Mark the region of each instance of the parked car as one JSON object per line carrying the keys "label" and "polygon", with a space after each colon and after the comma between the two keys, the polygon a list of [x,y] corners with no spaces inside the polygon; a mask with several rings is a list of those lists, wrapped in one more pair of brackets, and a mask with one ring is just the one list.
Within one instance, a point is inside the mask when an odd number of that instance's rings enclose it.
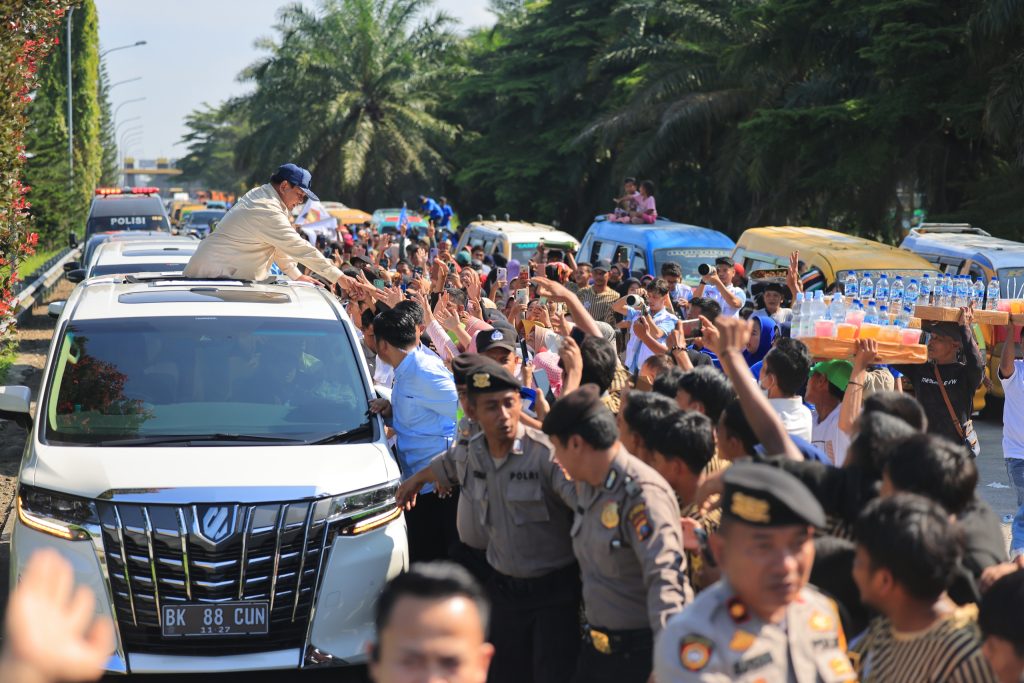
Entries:
{"label": "parked car", "polygon": [[141,187],[130,189],[126,191],[119,188],[98,188],[91,204],[86,227],[85,238],[97,233],[116,230],[170,231],[170,223],[157,188]]}
{"label": "parked car", "polygon": [[506,260],[514,259],[525,265],[542,241],[548,249],[556,249],[564,251],[578,249],[579,241],[574,237],[549,225],[517,221],[473,221],[465,227],[458,243],[458,250],[482,246],[486,255],[501,254]]}
{"label": "parked car", "polygon": [[[380,233],[397,234],[399,227],[399,221],[402,209],[378,209],[372,214],[371,221],[373,228]],[[415,235],[429,227],[428,220],[416,212],[407,210],[406,215],[407,230],[409,235]]]}
{"label": "parked car", "polygon": [[93,278],[76,287],[60,313],[34,411],[27,386],[0,387],[0,419],[15,419],[30,428],[22,462],[10,550],[11,586],[35,551],[53,548],[73,565],[76,583],[90,588],[98,600],[96,611],[115,620],[116,645],[106,669],[119,673],[182,673],[311,668],[365,662],[365,644],[373,638],[375,596],[408,565],[406,525],[395,497],[401,473],[388,448],[382,422],[366,410],[374,393],[356,332],[342,305],[325,291],[302,283],[254,284],[235,281],[183,280],[154,275],[130,281],[117,275]]}

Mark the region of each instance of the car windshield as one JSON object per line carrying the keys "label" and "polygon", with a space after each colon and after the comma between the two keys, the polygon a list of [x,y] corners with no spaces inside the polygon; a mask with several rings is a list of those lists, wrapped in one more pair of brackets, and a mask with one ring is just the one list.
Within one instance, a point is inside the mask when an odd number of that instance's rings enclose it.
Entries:
{"label": "car windshield", "polygon": [[189,214],[187,221],[188,225],[209,225],[211,222],[219,220],[224,216],[225,212],[221,211],[200,211]]}
{"label": "car windshield", "polygon": [[1013,267],[1009,268],[1003,268],[998,270],[998,276],[1000,287],[1000,298],[1020,299],[1022,295],[1021,291],[1024,286],[1024,267]]}
{"label": "car windshield", "polygon": [[84,445],[128,439],[174,436],[248,435],[314,441],[364,425],[369,401],[357,357],[342,322],[304,319],[206,316],[108,319],[71,322],[58,343],[45,411],[43,438],[53,442]]}
{"label": "car windshield", "polygon": [[661,273],[661,269],[664,264],[670,262],[679,264],[681,268],[684,282],[694,286],[700,283],[700,276],[697,269],[700,264],[707,264],[714,267],[714,260],[719,257],[731,255],[728,249],[673,248],[672,248],[654,250],[654,257],[655,273]]}

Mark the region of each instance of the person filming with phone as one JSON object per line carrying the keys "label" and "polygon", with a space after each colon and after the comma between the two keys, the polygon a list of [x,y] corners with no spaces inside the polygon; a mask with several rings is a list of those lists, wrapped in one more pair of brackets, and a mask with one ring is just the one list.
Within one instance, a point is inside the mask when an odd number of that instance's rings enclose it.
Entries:
{"label": "person filming with phone", "polygon": [[664,279],[658,278],[647,285],[645,290],[621,298],[613,304],[613,311],[622,315],[629,324],[630,335],[626,345],[625,360],[626,366],[631,374],[636,375],[643,364],[650,356],[663,351],[665,341],[679,320],[672,312],[668,296],[671,288]]}

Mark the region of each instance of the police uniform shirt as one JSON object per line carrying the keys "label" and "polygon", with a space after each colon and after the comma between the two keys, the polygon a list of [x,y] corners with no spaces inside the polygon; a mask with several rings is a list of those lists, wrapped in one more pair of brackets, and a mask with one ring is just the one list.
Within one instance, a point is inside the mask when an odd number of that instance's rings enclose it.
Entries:
{"label": "police uniform shirt", "polygon": [[567,480],[561,468],[554,462],[552,445],[543,433],[520,424],[511,452],[498,462],[492,458],[483,431],[469,439],[467,460],[460,466],[450,452],[435,457],[430,466],[440,485],[446,488],[461,483],[461,495],[469,500],[474,514],[487,536],[486,560],[497,572],[517,578],[536,578],[573,564],[574,558],[569,535],[576,498],[573,483]]}
{"label": "police uniform shirt", "polygon": [[977,606],[972,604],[960,608],[926,629],[912,633],[896,632],[887,618],[878,617],[871,622],[866,633],[852,648],[851,658],[862,683],[917,683],[921,681],[940,681],[944,683],[996,683],[995,679],[981,649],[981,636],[976,623]]}
{"label": "police uniform shirt", "polygon": [[573,547],[581,569],[586,617],[592,627],[613,630],[635,630],[649,628],[658,633],[672,614],[678,613],[693,596],[686,575],[686,561],[683,553],[679,506],[675,494],[656,471],[620,448],[602,485],[595,487],[583,482],[578,482],[579,500],[572,529]]}
{"label": "police uniform shirt", "polygon": [[713,683],[737,682],[790,683],[841,682],[856,681],[856,676],[846,652],[846,643],[835,603],[811,587],[806,587],[786,609],[784,620],[778,624],[763,621],[741,602],[725,579],[704,591],[681,613],[673,617],[657,639],[654,659],[656,677],[659,683],[683,683],[698,681]]}
{"label": "police uniform shirt", "polygon": [[[456,525],[460,540],[465,544],[477,550],[485,550],[487,546],[487,534],[474,511],[470,499],[464,495],[460,495],[457,510]],[[457,472],[465,473],[468,467],[469,447],[469,441],[480,432],[479,424],[467,417],[463,417],[457,427],[457,438],[448,457],[456,463],[455,467]]]}

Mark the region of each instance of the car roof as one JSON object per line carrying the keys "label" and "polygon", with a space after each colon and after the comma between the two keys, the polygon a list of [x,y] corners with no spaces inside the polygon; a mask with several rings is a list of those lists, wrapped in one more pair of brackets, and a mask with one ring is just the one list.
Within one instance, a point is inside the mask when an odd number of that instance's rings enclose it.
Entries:
{"label": "car roof", "polygon": [[336,320],[345,313],[327,299],[329,295],[310,284],[285,281],[273,283],[256,283],[241,281],[188,279],[183,277],[153,274],[136,276],[100,276],[85,281],[78,286],[67,306],[72,321],[85,320],[184,316],[261,317]]}
{"label": "car roof", "polygon": [[658,217],[654,224],[635,225],[608,221],[598,221],[592,224],[588,232],[595,238],[613,238],[619,242],[635,244],[644,244],[654,249],[678,247],[692,244],[694,248],[720,248],[730,251],[735,245],[732,239],[719,231],[699,226],[679,223]]}
{"label": "car roof", "polygon": [[99,246],[93,259],[92,265],[105,265],[118,263],[151,262],[175,262],[182,259],[187,262],[199,245],[199,241],[171,241],[167,240],[153,241],[121,240],[123,241],[109,241]]}
{"label": "car roof", "polygon": [[222,216],[226,214],[226,210],[220,209],[205,209],[207,210],[195,211],[188,214],[189,218],[200,218],[200,219],[213,216]]}
{"label": "car roof", "polygon": [[915,253],[922,253],[989,261],[994,269],[1024,266],[1024,243],[993,237],[989,235],[971,234],[960,232],[919,232],[913,229],[899,247]]}
{"label": "car roof", "polygon": [[567,242],[578,243],[579,239],[550,225],[520,221],[474,221],[467,226],[465,230],[480,229],[489,230],[502,233],[509,237],[519,241],[538,241],[542,239],[548,242]]}
{"label": "car roof", "polygon": [[163,203],[158,196],[118,195],[110,195],[95,198],[91,206],[90,217],[111,217],[137,215],[164,215]]}
{"label": "car roof", "polygon": [[[401,208],[396,208],[392,209],[376,209],[372,215],[372,220],[376,222],[389,222],[393,221],[397,222],[402,210]],[[420,212],[406,209],[406,215],[409,223],[426,223],[426,220]]]}

